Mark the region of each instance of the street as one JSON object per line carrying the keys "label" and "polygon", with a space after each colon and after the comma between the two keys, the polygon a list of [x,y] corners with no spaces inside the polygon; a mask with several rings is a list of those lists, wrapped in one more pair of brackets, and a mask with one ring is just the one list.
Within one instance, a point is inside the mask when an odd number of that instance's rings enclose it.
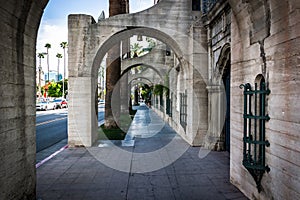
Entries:
{"label": "street", "polygon": [[[56,109],[58,110],[38,111],[36,113],[36,154],[37,152],[36,161],[37,163],[41,161],[57,151],[63,147],[67,144],[67,125],[68,109]],[[102,121],[104,118],[104,104],[98,106],[99,111],[98,116],[98,121]]]}

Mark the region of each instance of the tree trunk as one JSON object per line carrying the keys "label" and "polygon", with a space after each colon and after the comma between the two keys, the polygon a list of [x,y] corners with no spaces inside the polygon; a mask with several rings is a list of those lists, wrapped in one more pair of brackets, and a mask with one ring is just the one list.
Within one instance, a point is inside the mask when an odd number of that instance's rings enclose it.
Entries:
{"label": "tree trunk", "polygon": [[[105,108],[105,126],[106,128],[110,128],[117,127],[117,124],[115,120],[114,121],[114,116],[112,110],[112,106],[115,106],[114,110],[118,110],[120,109],[115,107],[119,106],[117,101],[119,96],[119,91],[115,91],[118,89],[115,87],[120,78],[121,69],[120,66],[121,62],[120,57],[120,45],[116,45],[108,51],[106,62],[107,66],[106,73],[106,87]],[[114,91],[114,99],[112,99],[112,94]]]}
{"label": "tree trunk", "polygon": [[[107,63],[106,76],[106,86],[105,109],[105,127],[108,128],[112,128],[117,127],[117,124],[114,118],[112,110],[112,106],[116,106],[115,110],[120,110],[120,104],[117,102],[120,102],[120,99],[115,99],[119,97],[120,97],[120,91],[114,91],[115,95],[116,94],[112,100],[112,95],[114,88],[115,90],[119,89],[115,87],[120,78],[121,74],[121,67],[120,48],[120,44],[116,45],[108,51],[106,63]],[[109,0],[109,16],[113,16],[115,15],[129,13],[129,0]],[[119,112],[118,111],[117,116]]]}

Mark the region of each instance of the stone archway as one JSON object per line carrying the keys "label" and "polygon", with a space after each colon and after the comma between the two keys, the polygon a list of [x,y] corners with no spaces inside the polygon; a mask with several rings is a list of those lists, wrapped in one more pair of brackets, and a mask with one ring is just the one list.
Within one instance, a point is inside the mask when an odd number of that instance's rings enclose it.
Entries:
{"label": "stone archway", "polygon": [[[92,93],[88,91],[95,91],[95,79],[94,75],[98,68],[103,58],[107,51],[114,45],[136,34],[140,34],[146,36],[158,39],[168,45],[173,51],[177,57],[183,68],[190,68],[185,75],[186,79],[191,81],[193,80],[187,77],[193,76],[192,66],[187,55],[183,52],[184,46],[180,46],[176,37],[172,37],[168,31],[165,33],[156,29],[147,27],[137,28],[132,28],[124,27],[124,31],[119,29],[114,35],[101,35],[100,31],[94,31],[98,28],[99,30],[103,28],[100,24],[96,24],[90,16],[82,15],[71,15],[69,18],[69,45],[69,52],[75,52],[69,56],[69,66],[76,66],[73,68],[69,69],[69,88],[70,102],[68,123],[69,131],[69,145],[74,146],[78,145],[91,146],[96,139],[96,124],[94,106],[92,105],[86,105],[83,109],[81,101],[94,103],[89,100],[94,98]],[[193,93],[193,84],[185,84],[186,89],[190,92],[191,96]],[[177,33],[177,37],[184,37],[184,34]],[[190,120],[197,116],[191,115]],[[78,45],[72,47],[71,43]],[[197,132],[197,130],[192,130],[189,132]],[[189,128],[194,128],[191,123]],[[186,39],[188,39],[189,35],[185,35]],[[189,138],[193,141],[194,136]],[[76,87],[76,91],[71,89]],[[200,129],[205,131],[205,127]],[[202,79],[201,75],[197,78]],[[79,49],[84,51],[75,51]],[[95,27],[92,29],[88,28],[90,27]],[[85,41],[82,43],[77,41]],[[202,112],[206,112],[204,108]],[[73,21],[77,23],[72,24]],[[78,34],[78,32],[82,33],[84,34]],[[91,39],[84,39],[90,37]]]}
{"label": "stone archway", "polygon": [[133,85],[140,83],[146,84],[149,85],[153,85],[154,83],[150,80],[144,77],[139,77],[137,78],[136,78],[132,80],[131,80],[130,84]]}
{"label": "stone archway", "polygon": [[[137,64],[130,66],[123,70],[121,76],[128,74],[129,78],[129,83],[131,79],[135,79],[135,77],[148,77],[148,79],[152,79],[149,77],[153,77],[157,76],[158,79],[161,79],[157,81],[161,81],[166,74],[165,71],[161,70],[158,69],[150,65],[142,63],[138,63],[140,64]],[[129,71],[130,70],[138,66],[140,66],[145,67],[141,70],[143,71],[138,72],[135,74],[130,74]]]}
{"label": "stone archway", "polygon": [[[153,84],[162,82],[162,78],[160,74],[155,68],[151,66],[147,66],[147,68],[142,70],[143,71],[133,74],[131,73],[131,69],[132,69],[138,66],[142,66],[139,63],[138,65],[134,65],[124,70],[120,78],[116,84],[115,87],[117,88],[121,88],[119,93],[118,91],[120,90],[113,91],[112,95],[112,99],[117,99],[121,107],[121,109],[120,110],[118,106],[112,106],[112,110],[113,116],[118,116],[118,112],[122,115],[129,115],[129,113],[132,107],[131,101],[132,99],[130,94],[131,92],[132,86],[138,82],[146,81],[148,84],[153,85]],[[134,101],[137,105],[138,101],[138,97],[135,96]],[[119,94],[120,92],[120,96],[116,96]]]}

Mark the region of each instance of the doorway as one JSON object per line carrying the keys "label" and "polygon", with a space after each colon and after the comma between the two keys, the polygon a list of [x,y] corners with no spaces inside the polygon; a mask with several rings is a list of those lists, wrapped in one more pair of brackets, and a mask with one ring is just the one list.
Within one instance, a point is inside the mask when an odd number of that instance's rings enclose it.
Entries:
{"label": "doorway", "polygon": [[230,76],[230,61],[226,61],[228,62],[226,63],[222,78],[224,86],[225,91],[225,95],[226,99],[224,102],[225,105],[224,106],[226,110],[225,111],[225,119],[222,135],[224,137],[225,145],[225,151],[231,152],[230,151]]}

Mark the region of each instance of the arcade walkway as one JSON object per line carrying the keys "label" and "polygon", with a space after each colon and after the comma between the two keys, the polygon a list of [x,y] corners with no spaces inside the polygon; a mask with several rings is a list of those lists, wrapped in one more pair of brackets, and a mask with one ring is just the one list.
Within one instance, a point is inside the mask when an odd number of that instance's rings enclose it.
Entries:
{"label": "arcade walkway", "polygon": [[200,200],[247,199],[240,191],[229,182],[229,156],[227,152],[209,152],[201,150],[201,152],[199,147],[191,147],[185,142],[166,124],[150,109],[145,106],[140,106],[136,115],[127,134],[126,141],[100,141],[95,147],[87,148],[67,148],[37,169],[37,199],[45,200],[50,199],[59,199],[74,200],[78,199],[97,200],[103,199],[107,200],[114,199],[118,200],[127,199],[138,200],[147,199],[170,200],[177,199],[188,200],[195,199]]}

